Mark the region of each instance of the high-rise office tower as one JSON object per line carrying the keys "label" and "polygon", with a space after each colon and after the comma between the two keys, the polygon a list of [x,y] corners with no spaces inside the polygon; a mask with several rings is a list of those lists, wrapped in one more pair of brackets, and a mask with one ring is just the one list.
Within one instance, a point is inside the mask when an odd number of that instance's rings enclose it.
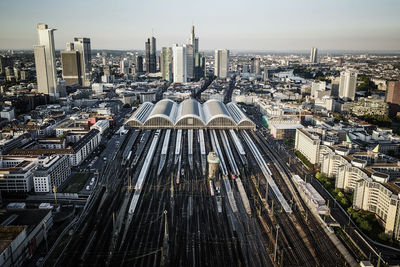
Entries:
{"label": "high-rise office tower", "polygon": [[55,54],[54,31],[57,29],[50,29],[47,24],[37,24],[38,40],[38,45],[34,46],[35,67],[36,67],[37,80],[38,92],[46,94],[55,99],[59,97],[59,93],[57,91],[57,75],[55,63]]}
{"label": "high-rise office tower", "polygon": [[187,67],[186,68],[187,61],[186,63],[187,58],[186,54],[186,50],[185,46],[179,46],[176,44],[172,47],[173,53],[173,81],[177,83],[180,83],[187,82],[187,73],[186,75]]}
{"label": "high-rise office tower", "polygon": [[67,46],[67,50],[61,52],[62,70],[62,76],[65,81],[66,86],[76,85],[77,84],[82,85],[82,78],[81,59],[80,52],[78,51],[72,50],[68,50],[68,43]]}
{"label": "high-rise office tower", "polygon": [[393,117],[397,115],[398,112],[400,112],[400,81],[389,81],[388,84],[386,94],[386,101],[389,105],[389,115]]}
{"label": "high-rise office tower", "polygon": [[311,48],[310,57],[310,63],[317,63],[318,61],[317,59],[317,55],[318,49],[314,47]]}
{"label": "high-rise office tower", "polygon": [[251,72],[257,75],[260,74],[260,58],[252,58],[251,61]]}
{"label": "high-rise office tower", "polygon": [[172,63],[173,65],[172,58],[172,48],[170,47],[163,47],[161,51],[161,58],[160,56],[161,66],[162,78],[167,81],[172,81]]}
{"label": "high-rise office tower", "polygon": [[7,67],[11,67],[13,65],[12,62],[12,58],[10,57],[0,56],[0,75],[6,74],[5,73],[5,68]]}
{"label": "high-rise office tower", "polygon": [[79,52],[80,53],[81,69],[83,78],[82,83],[83,86],[90,86],[91,74],[91,47],[90,38],[80,38],[74,37],[74,42],[73,49]]}
{"label": "high-rise office tower", "polygon": [[152,37],[150,38],[148,38],[146,43],[145,44],[145,50],[146,68],[146,72],[149,73],[155,73],[156,71],[156,38]]}
{"label": "high-rise office tower", "polygon": [[263,79],[265,81],[267,81],[269,78],[269,71],[267,66],[264,66]]}
{"label": "high-rise office tower", "polygon": [[355,95],[357,80],[357,73],[354,71],[350,70],[346,70],[346,71],[341,72],[339,86],[339,97],[343,99],[349,99],[353,100],[355,99]]}
{"label": "high-rise office tower", "polygon": [[137,55],[136,58],[135,63],[136,73],[143,73],[143,57],[139,55]]}
{"label": "high-rise office tower", "polygon": [[185,45],[184,45],[186,49],[186,58],[187,56],[186,62],[187,72],[186,70],[187,80],[192,80],[194,77],[194,59],[195,61],[194,54],[194,49],[193,45],[189,44]]}
{"label": "high-rise office tower", "polygon": [[214,75],[220,78],[227,78],[229,69],[229,50],[225,49],[221,49],[219,50],[215,50],[215,55],[214,60],[215,58],[214,69]]}
{"label": "high-rise office tower", "polygon": [[205,77],[205,58],[203,54],[198,52],[198,53],[195,54],[195,64],[194,71],[195,81],[199,81],[201,78]]}
{"label": "high-rise office tower", "polygon": [[125,59],[121,60],[120,65],[120,73],[125,74],[129,74],[129,70],[130,64],[129,60],[127,58],[123,58]]}
{"label": "high-rise office tower", "polygon": [[195,36],[195,29],[194,25],[192,25],[191,34],[189,41],[189,44],[193,45],[194,50],[194,54],[198,52],[199,52],[199,41],[198,37]]}

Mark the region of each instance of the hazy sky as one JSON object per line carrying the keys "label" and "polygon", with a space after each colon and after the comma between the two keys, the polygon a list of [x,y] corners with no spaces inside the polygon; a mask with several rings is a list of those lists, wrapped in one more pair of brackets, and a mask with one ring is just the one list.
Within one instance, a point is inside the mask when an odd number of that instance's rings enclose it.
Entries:
{"label": "hazy sky", "polygon": [[163,46],[170,46],[174,43],[184,44],[189,37],[192,21],[196,27],[196,33],[200,39],[200,50],[208,50],[218,48],[226,48],[234,50],[309,50],[312,45],[322,50],[336,49],[341,50],[400,50],[400,1],[396,0],[279,0],[195,0],[69,0],[65,1],[53,0],[0,0],[0,49],[31,49],[36,42],[36,23],[47,23],[50,27],[58,29],[55,33],[56,49],[64,49],[66,42],[71,40],[76,36],[91,37],[92,49],[144,49],[144,42],[152,33],[152,28],[157,39],[157,49]]}

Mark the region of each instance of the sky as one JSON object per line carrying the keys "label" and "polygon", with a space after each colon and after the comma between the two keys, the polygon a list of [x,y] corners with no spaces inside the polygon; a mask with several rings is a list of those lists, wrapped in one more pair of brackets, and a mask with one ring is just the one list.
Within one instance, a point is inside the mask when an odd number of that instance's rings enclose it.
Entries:
{"label": "sky", "polygon": [[196,26],[196,34],[199,38],[200,50],[208,50],[223,48],[234,50],[271,51],[307,51],[313,46],[323,50],[400,50],[400,1],[396,0],[274,0],[110,0],[70,0],[66,1],[56,0],[0,0],[0,49],[32,49],[37,42],[36,23],[46,23],[52,28],[56,28],[55,37],[56,49],[64,49],[66,42],[72,41],[74,37],[90,37],[92,49],[110,49],[143,50],[145,40],[153,34],[157,39],[157,48],[186,43],[189,37],[192,23]]}

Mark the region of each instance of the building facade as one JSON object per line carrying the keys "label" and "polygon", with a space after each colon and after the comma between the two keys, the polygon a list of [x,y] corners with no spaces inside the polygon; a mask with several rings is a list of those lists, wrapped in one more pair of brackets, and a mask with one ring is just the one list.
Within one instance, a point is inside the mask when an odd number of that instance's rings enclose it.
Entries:
{"label": "building facade", "polygon": [[59,96],[57,89],[57,75],[55,63],[55,52],[54,33],[55,29],[48,28],[48,24],[37,24],[38,40],[38,45],[34,46],[35,67],[36,67],[37,80],[38,92],[48,95],[53,98],[58,98]]}
{"label": "building facade", "polygon": [[52,156],[43,156],[39,157],[38,162],[38,166],[34,173],[33,179],[34,189],[35,193],[45,193],[52,192],[52,188],[60,185],[69,177],[71,173],[70,161],[68,155],[54,155]]}
{"label": "building facade", "polygon": [[214,75],[220,78],[226,78],[228,77],[229,67],[229,50],[225,49],[221,49],[223,50],[215,50],[214,61],[215,59],[214,66]]}
{"label": "building facade", "polygon": [[346,70],[346,71],[341,72],[339,86],[339,97],[343,99],[355,100],[355,94],[357,82],[357,73],[354,71],[350,70]]}
{"label": "building facade", "polygon": [[173,54],[172,49],[171,47],[163,47],[161,51],[161,66],[162,78],[167,81],[171,81],[173,80],[172,69],[173,62],[172,59]]}
{"label": "building facade", "polygon": [[186,63],[187,65],[186,47],[184,46],[178,46],[177,44],[172,48],[173,52],[173,81],[176,83],[182,83],[187,82],[187,70]]}

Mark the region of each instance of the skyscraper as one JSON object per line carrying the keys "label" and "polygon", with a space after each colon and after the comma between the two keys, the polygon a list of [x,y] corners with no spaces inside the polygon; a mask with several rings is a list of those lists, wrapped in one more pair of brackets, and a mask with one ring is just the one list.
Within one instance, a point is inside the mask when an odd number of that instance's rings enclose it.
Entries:
{"label": "skyscraper", "polygon": [[229,50],[225,49],[220,49],[222,50],[215,50],[215,55],[214,60],[215,58],[214,71],[214,75],[220,78],[225,78],[228,76],[229,66]]}
{"label": "skyscraper", "polygon": [[389,81],[386,93],[386,101],[389,105],[389,115],[394,117],[394,115],[395,117],[399,111],[400,113],[400,81]]}
{"label": "skyscraper", "polygon": [[195,81],[198,81],[205,76],[205,58],[203,54],[198,52],[195,55],[195,64],[194,71]]}
{"label": "skyscraper", "polygon": [[128,74],[129,72],[130,63],[128,59],[127,58],[123,58],[120,63],[120,73],[124,74]]}
{"label": "skyscraper", "polygon": [[161,51],[161,66],[162,78],[167,81],[172,81],[172,66],[173,62],[172,61],[172,48],[170,47],[163,47]]}
{"label": "skyscraper", "polygon": [[91,47],[90,38],[79,38],[75,37],[74,39],[74,43],[73,48],[75,51],[79,51],[80,55],[81,69],[83,78],[82,80],[83,86],[90,86],[90,82],[91,78],[90,76],[91,68]]}
{"label": "skyscraper", "polygon": [[38,40],[38,45],[34,46],[35,67],[36,67],[37,80],[38,92],[43,93],[48,95],[52,98],[58,98],[59,94],[57,91],[57,74],[55,64],[55,55],[54,32],[57,29],[50,29],[47,24],[37,24]]}
{"label": "skyscraper", "polygon": [[138,56],[137,54],[135,63],[136,73],[142,73],[143,71],[143,57],[139,55]]}
{"label": "skyscraper", "polygon": [[189,44],[185,45],[184,45],[186,49],[186,58],[187,56],[186,62],[187,72],[186,70],[187,80],[192,80],[194,77],[194,59],[195,54],[194,53],[194,49],[193,45]]}
{"label": "skyscraper", "polygon": [[317,57],[317,53],[318,49],[314,47],[311,48],[310,59],[310,63],[318,63]]}
{"label": "skyscraper", "polygon": [[256,74],[256,75],[260,74],[260,58],[252,58],[251,61],[251,69],[252,73]]}
{"label": "skyscraper", "polygon": [[149,38],[148,38],[146,43],[145,44],[145,50],[146,68],[146,72],[149,73],[155,73],[156,71],[156,39],[153,37]]}
{"label": "skyscraper", "polygon": [[350,70],[346,70],[346,71],[341,72],[339,86],[339,97],[343,99],[349,99],[353,100],[355,99],[355,95],[357,80],[357,73],[354,71]]}
{"label": "skyscraper", "polygon": [[199,52],[199,40],[195,35],[195,29],[194,25],[192,25],[191,34],[191,36],[189,40],[189,44],[193,45],[194,50],[194,54],[198,52]]}
{"label": "skyscraper", "polygon": [[11,57],[0,56],[0,75],[6,74],[5,73],[5,69],[6,67],[10,67],[14,64],[12,64],[12,60]]}
{"label": "skyscraper", "polygon": [[62,76],[64,81],[65,79],[65,84],[68,86],[77,84],[82,85],[82,77],[81,64],[80,60],[81,60],[80,52],[79,51],[71,50],[73,51],[67,49],[66,51],[62,51],[61,53],[62,69]]}
{"label": "skyscraper", "polygon": [[187,82],[187,73],[186,75],[187,67],[186,68],[187,61],[186,63],[187,58],[186,54],[186,50],[185,46],[179,46],[176,44],[172,47],[173,53],[173,81],[177,83],[180,83]]}

